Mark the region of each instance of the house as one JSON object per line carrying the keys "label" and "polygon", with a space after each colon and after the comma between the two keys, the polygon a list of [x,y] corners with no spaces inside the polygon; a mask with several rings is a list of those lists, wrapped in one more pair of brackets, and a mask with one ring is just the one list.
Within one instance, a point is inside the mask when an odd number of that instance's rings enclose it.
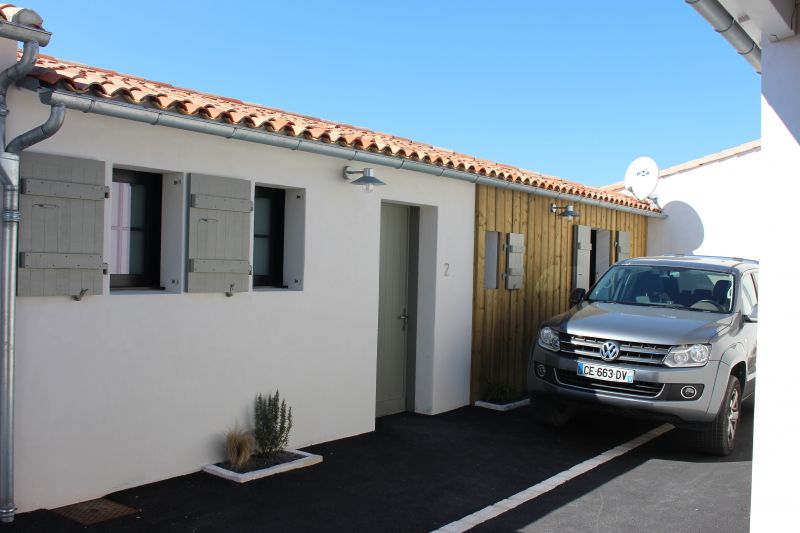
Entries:
{"label": "house", "polygon": [[[15,371],[5,378],[15,414],[14,453],[7,447],[0,453],[16,470],[9,501],[2,502],[4,518],[13,517],[13,502],[22,511],[83,501],[123,488],[184,474],[221,459],[221,441],[227,428],[248,426],[254,394],[278,389],[294,410],[293,446],[303,446],[372,431],[376,416],[406,410],[433,415],[470,403],[473,357],[485,360],[484,344],[516,366],[536,320],[565,306],[576,257],[576,283],[588,283],[592,241],[603,244],[605,265],[616,255],[645,253],[647,216],[660,216],[657,209],[620,194],[596,189],[382,133],[274,109],[38,54],[33,70],[8,91],[7,139],[47,122],[57,127],[59,109],[67,109],[61,130],[21,153],[16,308]],[[17,36],[42,31],[39,24],[24,24],[20,9],[6,4],[0,10],[0,69],[18,62]],[[506,304],[520,310],[499,327],[488,313]],[[568,202],[581,214],[580,224],[558,215]],[[514,343],[500,348],[501,328],[510,328]],[[494,268],[494,288],[486,270]]]}
{"label": "house", "polygon": [[[753,197],[745,192],[750,188],[753,180],[763,172],[763,161],[761,151],[761,141],[757,140],[664,169],[659,174],[659,179],[654,193],[665,217],[657,219],[648,219],[647,240],[647,254],[654,255],[673,253],[722,256],[731,255],[757,259],[761,257],[764,243],[758,234],[758,227],[750,214],[754,202]],[[625,194],[624,183],[619,182],[601,188]]]}
{"label": "house", "polygon": [[791,351],[785,349],[785,336],[800,322],[800,310],[791,296],[794,292],[798,255],[791,235],[797,224],[793,211],[786,203],[800,195],[800,184],[796,178],[800,162],[800,54],[798,6],[796,0],[686,0],[761,73],[761,169],[751,177],[753,185],[740,193],[753,196],[749,210],[735,214],[752,220],[760,242],[761,281],[758,293],[760,304],[759,345],[762,355],[758,363],[758,398],[755,408],[755,419],[751,527],[752,531],[766,531],[785,528],[793,519],[796,500],[792,483],[800,473],[795,456],[800,430],[788,420],[795,401]]}

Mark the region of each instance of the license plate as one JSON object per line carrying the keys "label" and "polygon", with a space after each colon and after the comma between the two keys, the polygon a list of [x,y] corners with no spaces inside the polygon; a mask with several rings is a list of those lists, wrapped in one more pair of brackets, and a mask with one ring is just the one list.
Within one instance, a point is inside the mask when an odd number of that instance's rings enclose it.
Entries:
{"label": "license plate", "polygon": [[599,380],[615,382],[634,383],[634,370],[618,368],[616,367],[578,362],[577,375]]}

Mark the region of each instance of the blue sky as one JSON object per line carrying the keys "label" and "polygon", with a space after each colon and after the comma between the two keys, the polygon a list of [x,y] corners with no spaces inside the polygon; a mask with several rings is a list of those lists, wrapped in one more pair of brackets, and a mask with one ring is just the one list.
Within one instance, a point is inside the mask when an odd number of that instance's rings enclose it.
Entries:
{"label": "blue sky", "polygon": [[101,2],[82,0],[30,0],[21,4],[39,11],[54,38],[43,53],[177,85],[384,132],[588,184],[599,185],[621,180],[629,162],[639,155],[650,155],[664,168],[760,137],[760,76],[689,6],[680,0],[573,1],[569,2],[516,1],[294,2],[283,1]]}

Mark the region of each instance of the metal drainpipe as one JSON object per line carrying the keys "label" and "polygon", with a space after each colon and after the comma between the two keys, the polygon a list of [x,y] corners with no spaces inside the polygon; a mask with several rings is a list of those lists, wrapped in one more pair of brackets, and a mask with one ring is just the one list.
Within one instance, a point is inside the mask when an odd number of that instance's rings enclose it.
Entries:
{"label": "metal drainpipe", "polygon": [[716,0],[684,0],[690,5],[704,18],[710,23],[715,30],[719,33],[755,68],[757,72],[761,74],[761,48],[745,31],[728,11]]}
{"label": "metal drainpipe", "polygon": [[663,219],[667,216],[660,212],[616,204],[578,195],[544,189],[538,187],[496,179],[464,171],[446,168],[432,164],[331,144],[292,137],[276,133],[202,119],[115,101],[103,100],[90,96],[39,88],[39,99],[46,105],[62,104],[73,110],[200,133],[294,150],[365,163],[383,165],[391,168],[407,170],[504,189],[516,190],[543,197],[588,205],[595,205],[614,210]]}
{"label": "metal drainpipe", "polygon": [[3,149],[0,159],[0,179],[3,185],[2,234],[2,257],[0,261],[0,389],[0,482],[0,522],[9,523],[13,521],[16,509],[14,497],[14,372],[15,294],[16,290],[19,211],[19,154],[26,148],[55,134],[63,123],[65,112],[64,105],[53,105],[48,120],[42,125],[20,135],[5,146],[6,119],[8,114],[7,101],[7,91],[13,83],[27,75],[33,68],[39,48],[38,41],[26,41],[23,46],[23,56],[17,63],[0,73],[0,145]]}

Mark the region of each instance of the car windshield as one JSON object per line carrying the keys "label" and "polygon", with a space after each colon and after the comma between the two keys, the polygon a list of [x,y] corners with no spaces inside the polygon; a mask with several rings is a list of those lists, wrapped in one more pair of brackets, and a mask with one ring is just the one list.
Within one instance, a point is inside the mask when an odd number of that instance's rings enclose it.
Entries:
{"label": "car windshield", "polygon": [[733,307],[734,281],[733,275],[728,273],[697,269],[638,265],[621,265],[610,268],[591,291],[587,299],[591,301],[608,302],[637,305],[666,307],[718,313],[730,313]]}

